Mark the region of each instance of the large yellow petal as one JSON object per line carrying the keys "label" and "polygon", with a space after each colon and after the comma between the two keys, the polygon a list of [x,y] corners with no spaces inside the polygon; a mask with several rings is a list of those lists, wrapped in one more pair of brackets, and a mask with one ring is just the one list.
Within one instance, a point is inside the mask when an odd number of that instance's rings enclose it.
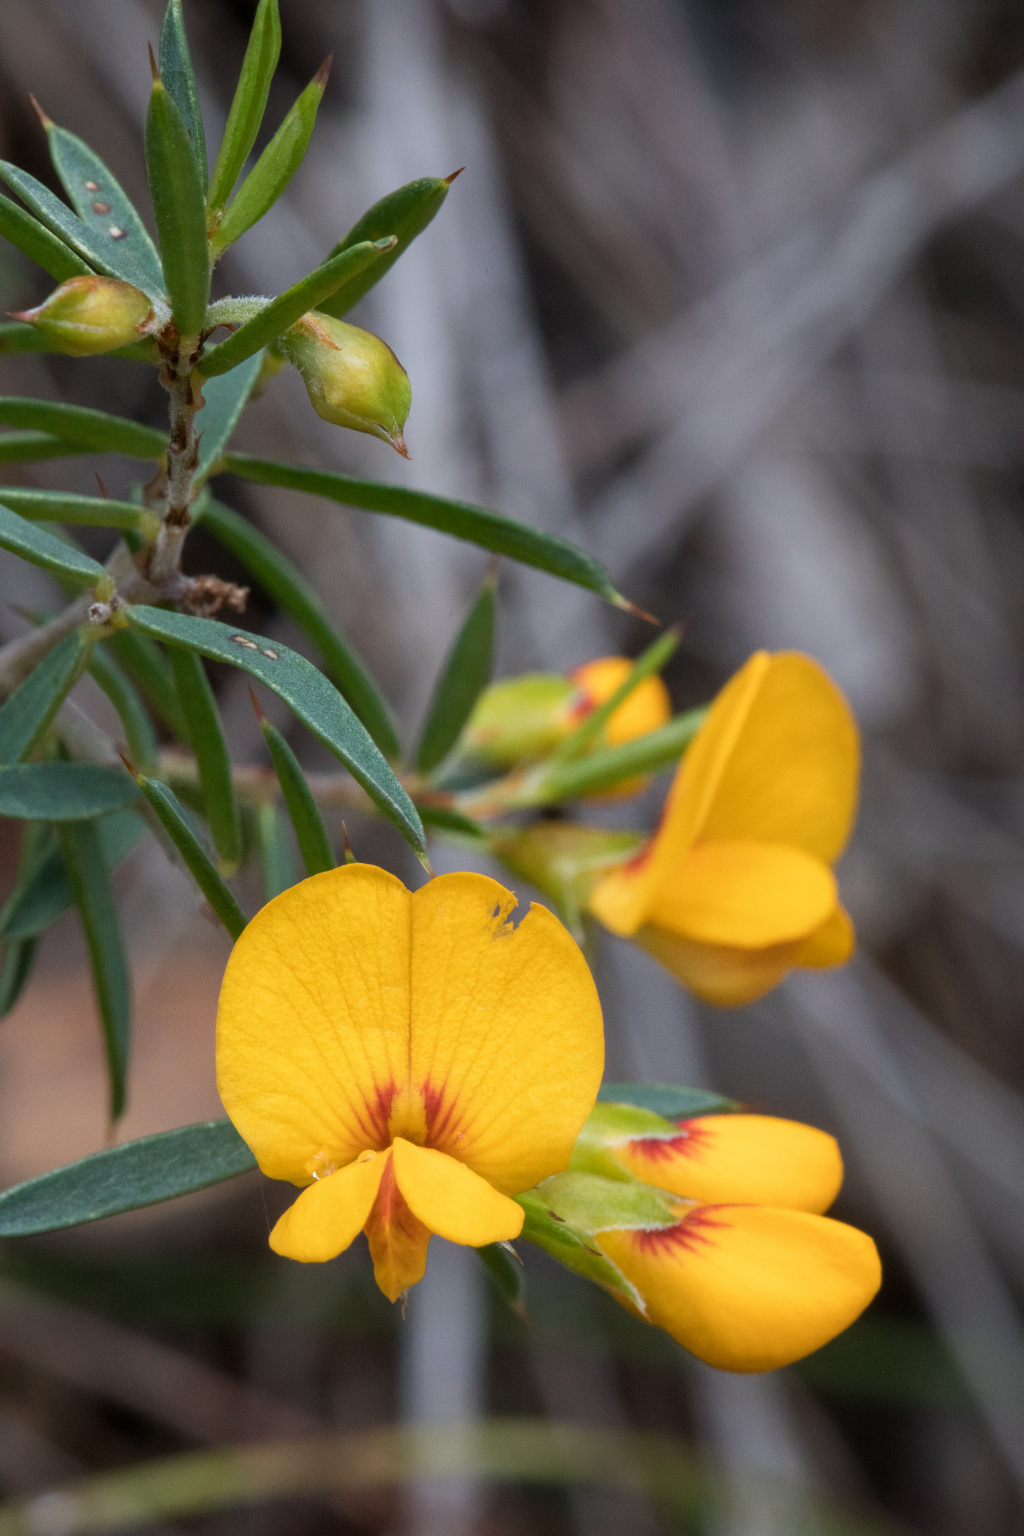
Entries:
{"label": "large yellow petal", "polygon": [[277,1253],[301,1262],[321,1262],[333,1258],[346,1249],[366,1224],[391,1154],[368,1153],[365,1157],[314,1183],[304,1190],[277,1222],[270,1236],[270,1246]]}
{"label": "large yellow petal", "polygon": [[838,1144],[831,1135],[804,1124],[779,1118],[749,1114],[726,1114],[700,1117],[681,1122],[679,1136],[670,1140],[638,1139],[614,1146],[615,1157],[631,1172],[648,1183],[704,1204],[738,1202],[782,1207],[822,1214],[834,1201],[842,1184],[843,1166]]}
{"label": "large yellow petal", "polygon": [[795,964],[803,944],[801,940],[755,949],[706,944],[649,923],[635,935],[635,942],[661,962],[689,991],[712,1005],[735,1007],[757,1000],[775,987]]}
{"label": "large yellow petal", "polygon": [[856,937],[853,923],[842,905],[838,905],[830,917],[800,946],[795,963],[802,967],[820,969],[845,963],[853,955],[856,945]]}
{"label": "large yellow petal", "polygon": [[648,922],[702,943],[757,949],[809,938],[834,912],[838,900],[835,879],[827,865],[796,848],[770,842],[703,842],[685,855],[648,907]]}
{"label": "large yellow petal", "polygon": [[353,1160],[365,1148],[386,1147],[393,1095],[407,1082],[409,1046],[410,894],[398,879],[373,865],[351,864],[303,881],[268,903],[245,928],[230,956],[220,996],[217,1024],[217,1078],[224,1107],[267,1175],[300,1184]]}
{"label": "large yellow petal", "polygon": [[392,1302],[424,1276],[431,1231],[413,1213],[398,1186],[393,1151],[386,1155],[384,1169],[376,1199],[365,1225],[376,1281],[380,1289]]}
{"label": "large yellow petal", "polygon": [[574,1140],[594,1103],[603,1068],[603,1036],[600,1003],[585,959],[569,933],[547,909],[535,904],[516,928],[508,919],[516,898],[497,882],[473,874],[453,874],[430,881],[413,896],[411,1081],[426,1103],[426,1145],[451,1153],[504,1194],[516,1194],[568,1166]]}
{"label": "large yellow petal", "polygon": [[784,1366],[814,1351],[852,1323],[878,1291],[882,1273],[874,1243],[866,1234],[825,1217],[759,1206],[727,1205],[696,1208],[675,1227],[655,1232],[609,1231],[596,1240],[644,1296],[650,1321],[663,1328],[694,1355],[719,1369],[758,1373]]}
{"label": "large yellow petal", "polygon": [[432,1232],[453,1242],[478,1247],[494,1242],[510,1240],[519,1235],[524,1221],[523,1209],[462,1163],[440,1151],[421,1147],[400,1138],[395,1141],[393,1151],[395,1175],[400,1191],[414,1215]]}
{"label": "large yellow petal", "polygon": [[772,661],[767,652],[758,652],[733,676],[714,700],[707,718],[679,765],[665,804],[660,828],[645,850],[629,864],[611,872],[594,887],[589,906],[603,924],[618,935],[633,935],[645,920],[652,899],[690,849],[706,819],[719,786]]}
{"label": "large yellow petal", "polygon": [[844,696],[820,666],[810,658],[794,651],[772,655],[696,834],[700,842],[724,839],[752,839],[791,844],[831,865],[848,839],[856,810],[860,759],[858,729]]}

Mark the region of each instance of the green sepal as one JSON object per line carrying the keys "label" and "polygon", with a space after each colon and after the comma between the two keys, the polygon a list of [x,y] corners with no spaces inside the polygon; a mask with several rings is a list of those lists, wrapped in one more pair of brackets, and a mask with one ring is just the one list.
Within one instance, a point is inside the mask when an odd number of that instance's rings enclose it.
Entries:
{"label": "green sepal", "polygon": [[269,303],[227,339],[205,353],[196,367],[202,376],[216,376],[234,367],[272,342],[309,311],[322,308],[322,301],[357,275],[374,260],[382,243],[364,242],[325,263]]}
{"label": "green sepal", "polygon": [[0,1192],[0,1236],[11,1237],[58,1230],[150,1205],[211,1186],[254,1169],[257,1162],[228,1119],[220,1119],[181,1127],[108,1148]]}
{"label": "green sepal", "polygon": [[192,62],[185,31],[181,0],[169,0],[162,24],[159,46],[159,68],[161,77],[168,92],[173,99],[188,133],[199,178],[205,193],[208,179],[208,165],[205,135]]}
{"label": "green sepal", "polygon": [[491,834],[490,852],[518,877],[527,880],[552,901],[558,913],[572,932],[578,933],[593,885],[607,871],[628,861],[645,842],[645,835],[638,832],[610,830],[569,821],[540,821],[525,829]]}
{"label": "green sepal", "polygon": [[[260,375],[262,358],[259,353],[226,374],[204,381],[202,394],[204,403],[195,420],[196,432],[200,434],[198,463],[195,482],[197,488],[203,485],[210,475],[217,472],[220,461]],[[198,505],[195,515],[199,515]]]}
{"label": "green sepal", "polygon": [[740,1112],[743,1107],[739,1102],[708,1090],[675,1085],[652,1083],[603,1083],[597,1094],[598,1103],[631,1105],[644,1109],[675,1123],[699,1116]]}
{"label": "green sepal", "polygon": [[51,761],[0,767],[0,815],[17,819],[61,822],[88,819],[128,808],[138,798],[131,778],[121,770],[85,763]]}
{"label": "green sepal", "polygon": [[678,1140],[681,1131],[677,1125],[647,1109],[623,1103],[598,1103],[590,1113],[575,1143],[570,1163],[571,1172],[596,1174],[614,1180],[633,1182],[635,1177],[616,1157],[614,1148],[635,1139],[662,1141]]}
{"label": "green sepal", "polygon": [[283,735],[262,713],[260,723],[296,837],[307,875],[312,875],[333,869],[336,863],[324,823],[297,758]]}
{"label": "green sepal", "polygon": [[205,189],[186,124],[172,96],[159,77],[154,80],[146,119],[145,142],[147,170],[167,293],[175,326],[183,337],[197,338],[203,328],[209,292],[210,274],[206,235]]}
{"label": "green sepal", "polygon": [[[73,903],[74,899],[63,858],[53,828],[41,823],[29,823],[26,832],[37,824],[45,833],[32,859],[19,874],[17,885],[0,913],[0,942],[11,943],[37,937],[48,929]],[[111,872],[131,854],[145,833],[145,824],[133,811],[122,811],[96,819],[106,869]]]}
{"label": "green sepal", "polygon": [[469,611],[449,653],[437,683],[418,747],[416,765],[420,774],[428,774],[440,764],[454,746],[480,695],[488,683],[492,671],[496,625],[496,591],[497,573],[488,576],[478,596]]}
{"label": "green sepal", "polygon": [[495,1242],[475,1249],[476,1254],[493,1283],[511,1311],[522,1321],[526,1321],[524,1268],[510,1242]]}
{"label": "green sepal", "polygon": [[270,86],[281,51],[281,33],[278,0],[260,0],[251,30],[240,74],[207,195],[208,208],[218,210],[228,199],[254,143],[265,112]]}
{"label": "green sepal", "polygon": [[105,1042],[109,1085],[109,1112],[111,1121],[117,1120],[124,1110],[131,1023],[131,985],[114,897],[97,828],[92,821],[66,822],[59,827],[60,846],[89,950],[94,990]]}
{"label": "green sepal", "polygon": [[50,571],[78,585],[93,586],[105,576],[103,566],[45,530],[24,519],[0,503],[0,546],[37,566]]}
{"label": "green sepal", "polygon": [[0,424],[42,431],[66,442],[79,444],[79,451],[113,452],[145,460],[162,460],[166,452],[168,443],[167,433],[92,408],[20,397],[0,397]]}
{"label": "green sepal", "polygon": [[327,673],[385,756],[393,759],[399,756],[400,746],[392,716],[361,658],[334,627],[318,593],[299,570],[275,544],[238,513],[211,497],[204,503],[201,515],[208,530],[242,562],[276,604],[294,620],[321,652]]}
{"label": "green sepal", "polygon": [[238,866],[242,855],[241,828],[233,789],[231,760],[214,694],[202,661],[194,651],[181,646],[171,646],[169,653],[176,688],[188,732],[188,739],[195,755],[205,810],[214,845],[228,875]]}
{"label": "green sepal", "polygon": [[0,973],[0,1019],[6,1017],[16,1005],[30,976],[37,950],[37,939],[27,939],[9,943],[6,948]]}
{"label": "green sepal", "polygon": [[170,665],[163,650],[149,637],[126,629],[112,633],[100,644],[110,650],[139,690],[151,709],[179,741],[187,742],[187,730],[176,692]]}
{"label": "green sepal", "polygon": [[297,882],[298,875],[287,833],[286,825],[274,804],[266,803],[259,806],[257,813],[257,835],[264,874],[264,892],[266,901],[270,901]]}
{"label": "green sepal", "polygon": [[585,754],[600,741],[607,723],[612,716],[643,681],[652,675],[660,672],[677,648],[681,637],[681,628],[673,627],[651,644],[635,662],[629,674],[605,701],[591,710],[576,730],[562,741],[552,755],[548,765],[553,769],[576,760]]}
{"label": "green sepal", "polygon": [[702,706],[676,716],[665,726],[617,746],[599,749],[581,760],[550,769],[543,763],[523,778],[521,784],[503,802],[510,808],[542,805],[600,794],[633,777],[654,773],[677,762],[693,740],[708,715],[707,706]]}
{"label": "green sepal", "polygon": [[139,507],[126,502],[66,492],[5,486],[0,488],[0,498],[7,507],[28,520],[55,521],[87,526],[111,527],[124,530],[137,528],[142,514]]}
{"label": "green sepal", "polygon": [[[92,275],[94,269],[60,238],[31,214],[0,194],[0,234],[60,283],[77,276]],[[31,330],[38,337],[33,327],[26,326],[25,330]]]}
{"label": "green sepal", "polygon": [[264,216],[285,189],[304,157],[314,128],[318,109],[326,84],[331,62],[329,58],[297,99],[217,224],[210,232],[210,246],[215,258]]}
{"label": "green sepal", "polygon": [[80,630],[75,630],[43,657],[33,670],[0,706],[0,766],[18,763],[28,756],[44,734],[67,695],[83,672],[89,657],[89,647]]}
{"label": "green sepal", "polygon": [[128,755],[134,764],[148,770],[156,767],[159,750],[157,734],[143,701],[131,680],[114,659],[101,645],[93,648],[88,667],[89,673],[107,696],[117,713],[124,732]]}
{"label": "green sepal", "polygon": [[390,250],[382,253],[354,280],[318,307],[336,318],[344,316],[372,286],[381,279],[410,244],[434,218],[447,196],[454,175],[446,178],[423,178],[404,185],[377,202],[362,216],[344,238],[329,254],[333,257],[361,242],[379,240],[388,235],[395,235],[398,243]]}
{"label": "green sepal", "polygon": [[298,490],[367,511],[397,517],[415,524],[428,527],[541,570],[593,592],[614,605],[628,609],[632,606],[617,592],[604,565],[564,539],[480,507],[404,487],[357,479],[343,474],[268,461],[246,454],[228,453],[224,469],[256,483]]}
{"label": "green sepal", "polygon": [[248,922],[233,893],[228,888],[178,800],[169,787],[158,780],[138,773],[135,781],[154,811],[215,914],[233,939],[237,939]]}

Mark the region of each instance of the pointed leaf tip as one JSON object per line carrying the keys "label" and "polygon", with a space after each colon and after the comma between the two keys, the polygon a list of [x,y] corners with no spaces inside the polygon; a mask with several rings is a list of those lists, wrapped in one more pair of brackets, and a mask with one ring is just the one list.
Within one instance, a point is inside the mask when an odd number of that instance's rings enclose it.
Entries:
{"label": "pointed leaf tip", "polygon": [[261,707],[253,689],[250,685],[248,689],[249,696],[258,720],[262,728],[267,717]]}
{"label": "pointed leaf tip", "polygon": [[122,761],[125,767],[136,783],[141,783],[144,776],[136,768],[130,759],[123,753],[119,752],[118,754]]}
{"label": "pointed leaf tip", "polygon": [[44,130],[48,129],[54,125],[52,121],[41,107],[36,97],[30,91],[29,99]]}
{"label": "pointed leaf tip", "polygon": [[316,72],[311,83],[319,85],[321,89],[325,88],[331,72],[334,56],[332,51],[325,59]]}
{"label": "pointed leaf tip", "polygon": [[458,169],[444,178],[442,178],[445,184],[449,186],[465,171],[466,167],[464,166]]}
{"label": "pointed leaf tip", "polygon": [[158,84],[162,84],[162,80],[158,64],[151,43],[147,43],[152,78],[154,85]]}
{"label": "pointed leaf tip", "polygon": [[657,627],[661,627],[662,621],[655,616],[637,606],[620,594],[616,594],[612,601],[615,607]]}
{"label": "pointed leaf tip", "polygon": [[403,434],[399,431],[390,438],[391,444],[402,457],[411,462],[411,456],[406,445]]}

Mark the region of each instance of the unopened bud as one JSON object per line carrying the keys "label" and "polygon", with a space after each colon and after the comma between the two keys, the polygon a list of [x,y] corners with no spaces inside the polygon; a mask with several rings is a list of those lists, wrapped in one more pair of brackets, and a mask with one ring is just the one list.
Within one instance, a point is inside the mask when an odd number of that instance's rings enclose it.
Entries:
{"label": "unopened bud", "polygon": [[492,833],[491,852],[514,875],[529,882],[553,901],[563,918],[570,918],[584,910],[594,883],[611,869],[632,859],[645,840],[638,832],[613,830],[567,821],[542,820],[524,830]]}
{"label": "unopened bud", "polygon": [[555,748],[573,728],[577,691],[570,680],[557,674],[529,673],[493,684],[480,695],[463,732],[459,745],[459,755],[477,760],[491,768],[505,769],[539,760]]}
{"label": "unopened bud", "polygon": [[409,412],[412,394],[407,374],[389,347],[376,335],[315,310],[302,317],[281,339],[282,350],[302,375],[313,408],[323,420],[373,435],[391,444],[403,457],[408,457],[402,431]]}
{"label": "unopened bud", "polygon": [[78,357],[102,354],[138,341],[153,316],[153,307],[149,298],[131,284],[103,276],[77,276],[63,283],[36,309],[11,314],[11,318],[33,325],[54,349],[64,354]]}

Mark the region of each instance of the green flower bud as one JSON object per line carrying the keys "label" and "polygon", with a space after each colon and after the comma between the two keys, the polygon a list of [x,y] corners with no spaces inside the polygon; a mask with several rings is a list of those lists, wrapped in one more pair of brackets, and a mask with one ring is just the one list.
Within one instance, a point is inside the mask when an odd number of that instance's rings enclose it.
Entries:
{"label": "green flower bud", "polygon": [[578,699],[578,690],[570,679],[555,674],[529,673],[493,684],[483,691],[474,707],[458,745],[458,755],[476,760],[492,768],[502,770],[541,759],[554,749],[575,726],[574,709]]}
{"label": "green flower bud", "polygon": [[523,830],[493,833],[490,851],[515,875],[528,881],[553,901],[559,914],[573,932],[577,932],[593,885],[610,869],[631,859],[645,841],[644,834],[627,830],[618,831],[566,821],[541,821]]}
{"label": "green flower bud", "polygon": [[389,347],[378,336],[315,310],[305,315],[280,338],[284,353],[302,375],[314,411],[325,421],[371,434],[389,443],[406,458],[408,454],[402,432],[411,404],[411,390],[407,374]]}
{"label": "green flower bud", "polygon": [[149,298],[134,286],[122,281],[102,276],[76,276],[63,283],[38,308],[11,314],[11,318],[33,325],[53,348],[64,354],[78,357],[102,354],[138,341],[153,317],[153,307]]}

